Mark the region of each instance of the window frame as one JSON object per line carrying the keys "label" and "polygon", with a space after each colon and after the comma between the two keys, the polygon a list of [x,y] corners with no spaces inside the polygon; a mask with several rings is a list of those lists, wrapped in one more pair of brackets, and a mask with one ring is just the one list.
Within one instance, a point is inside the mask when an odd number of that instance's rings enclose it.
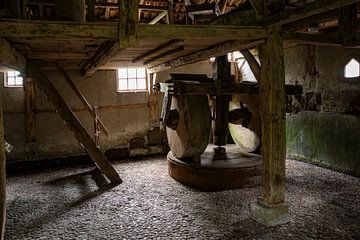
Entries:
{"label": "window frame", "polygon": [[[117,93],[141,93],[148,92],[148,76],[147,69],[144,67],[141,66],[137,67],[129,66],[127,67],[121,67],[117,69],[116,70],[116,83]],[[126,78],[120,78],[119,70],[122,69],[127,69],[127,72],[129,68],[130,69],[138,69],[141,68],[145,70],[145,78],[138,78],[136,75],[136,78],[129,78],[128,72],[127,73],[127,79],[126,77],[127,83],[127,89],[120,89],[120,80]],[[129,84],[128,84],[130,79],[135,79],[136,81],[136,89],[129,89]],[[140,79],[144,79],[145,81],[145,89],[139,89],[138,86],[138,80]],[[136,74],[137,76],[137,72],[136,70]]]}
{"label": "window frame", "polygon": [[[4,87],[9,88],[22,88],[24,85],[24,79],[25,78],[21,77],[21,73],[20,71],[12,70],[14,71],[7,71],[3,73],[4,85]],[[14,84],[9,84],[8,80],[10,79],[8,78],[14,78]],[[8,73],[10,72],[15,72],[15,75],[17,72],[17,75],[15,76],[8,76]],[[16,82],[17,78],[21,78],[21,84],[17,84]]]}
{"label": "window frame", "polygon": [[[360,55],[349,55],[341,62],[340,73],[340,78],[343,82],[352,84],[353,83],[359,83],[360,81]],[[355,77],[345,77],[345,71],[346,65],[353,59],[359,63],[359,76]]]}

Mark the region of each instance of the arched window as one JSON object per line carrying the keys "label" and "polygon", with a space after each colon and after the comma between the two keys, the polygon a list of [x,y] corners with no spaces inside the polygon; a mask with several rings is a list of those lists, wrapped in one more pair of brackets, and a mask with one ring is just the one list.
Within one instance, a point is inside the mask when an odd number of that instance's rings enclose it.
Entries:
{"label": "arched window", "polygon": [[347,78],[352,78],[359,77],[360,75],[360,65],[358,61],[356,59],[352,58],[345,66],[344,73],[344,77]]}

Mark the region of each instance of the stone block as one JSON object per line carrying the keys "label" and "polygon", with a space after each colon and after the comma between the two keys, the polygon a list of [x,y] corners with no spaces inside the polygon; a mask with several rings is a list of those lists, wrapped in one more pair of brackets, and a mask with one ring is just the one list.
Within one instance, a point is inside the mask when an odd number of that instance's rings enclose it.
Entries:
{"label": "stone block", "polygon": [[275,226],[284,224],[288,223],[288,215],[289,210],[288,206],[284,204],[273,207],[267,206],[258,202],[251,205],[251,209],[250,214],[252,219],[263,224],[270,226]]}

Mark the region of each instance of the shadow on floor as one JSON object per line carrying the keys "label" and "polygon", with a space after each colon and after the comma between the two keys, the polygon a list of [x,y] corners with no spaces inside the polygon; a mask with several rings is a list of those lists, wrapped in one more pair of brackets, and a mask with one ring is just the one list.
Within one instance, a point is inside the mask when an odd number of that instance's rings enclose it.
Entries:
{"label": "shadow on floor", "polygon": [[[93,170],[58,178],[45,182],[46,191],[52,191],[53,193],[50,198],[41,198],[42,195],[34,197],[32,196],[28,198],[16,198],[7,204],[7,219],[6,228],[16,232],[27,232],[31,231],[33,232],[41,228],[41,226],[55,221],[59,217],[69,212],[74,208],[104,193],[118,185],[116,184],[110,184],[97,168]],[[74,199],[75,193],[81,196]],[[99,189],[93,190],[96,186]],[[91,176],[93,181],[89,181]],[[52,204],[48,204],[50,200]]]}

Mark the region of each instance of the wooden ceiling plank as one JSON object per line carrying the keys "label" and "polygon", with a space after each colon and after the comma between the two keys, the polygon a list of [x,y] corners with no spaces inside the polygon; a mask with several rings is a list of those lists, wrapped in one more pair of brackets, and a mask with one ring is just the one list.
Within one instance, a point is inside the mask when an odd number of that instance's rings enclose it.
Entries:
{"label": "wooden ceiling plank", "polygon": [[151,58],[143,62],[145,63],[142,64],[146,65],[157,60],[169,55],[180,52],[184,50],[184,46],[180,46],[178,47],[177,47],[173,49],[171,49],[165,52]]}
{"label": "wooden ceiling plank", "polygon": [[179,39],[174,39],[167,41],[167,42],[160,45],[153,49],[152,49],[137,57],[132,60],[133,63],[136,62],[157,52],[171,46],[180,42],[183,42],[183,40]]}
{"label": "wooden ceiling plank", "polygon": [[227,41],[221,44],[216,45],[209,48],[198,51],[192,53],[169,61],[147,69],[150,72],[159,72],[173,68],[205,60],[211,58],[209,57],[214,57],[223,55],[229,52],[252,48],[266,41],[262,39],[260,40],[247,43],[236,41]]}
{"label": "wooden ceiling plank", "polygon": [[345,6],[360,2],[357,0],[317,0],[312,2],[311,2],[294,9],[280,12],[280,13],[267,17],[262,21],[263,25],[271,26],[282,25],[297,21],[314,15],[333,10]]}

